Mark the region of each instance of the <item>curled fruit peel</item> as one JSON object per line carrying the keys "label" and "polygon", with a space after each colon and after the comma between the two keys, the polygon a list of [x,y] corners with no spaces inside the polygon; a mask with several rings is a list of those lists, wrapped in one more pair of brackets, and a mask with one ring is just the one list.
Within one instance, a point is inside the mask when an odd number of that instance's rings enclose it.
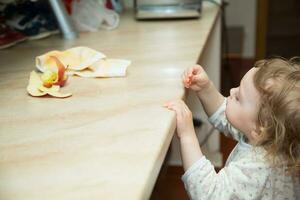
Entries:
{"label": "curled fruit peel", "polygon": [[32,96],[38,97],[39,96],[43,96],[48,94],[48,95],[60,98],[63,98],[68,97],[72,95],[71,93],[61,93],[59,92],[60,86],[58,85],[53,85],[50,87],[49,88],[44,86],[42,81],[40,75],[34,71],[33,70],[30,74],[29,84],[28,84],[27,88],[27,92]]}
{"label": "curled fruit peel", "polygon": [[46,71],[42,74],[41,78],[43,82],[43,86],[47,87],[48,88],[52,87],[53,85],[57,85],[62,87],[64,86],[67,79],[67,77],[65,74],[65,70],[66,70],[64,66],[60,60],[55,56],[50,56],[50,59],[52,59],[55,61],[57,68],[57,72],[49,71],[51,70]]}

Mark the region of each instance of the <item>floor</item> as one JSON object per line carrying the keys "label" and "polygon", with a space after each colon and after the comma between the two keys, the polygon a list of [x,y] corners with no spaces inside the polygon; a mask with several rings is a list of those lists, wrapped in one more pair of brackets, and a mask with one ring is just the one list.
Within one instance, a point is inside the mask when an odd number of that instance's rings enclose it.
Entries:
{"label": "floor", "polygon": [[176,166],[169,166],[162,170],[158,178],[152,194],[150,200],[179,200],[177,199],[183,200],[187,200],[189,199],[187,194],[184,188],[183,182],[181,181],[181,177],[184,172],[182,167]]}

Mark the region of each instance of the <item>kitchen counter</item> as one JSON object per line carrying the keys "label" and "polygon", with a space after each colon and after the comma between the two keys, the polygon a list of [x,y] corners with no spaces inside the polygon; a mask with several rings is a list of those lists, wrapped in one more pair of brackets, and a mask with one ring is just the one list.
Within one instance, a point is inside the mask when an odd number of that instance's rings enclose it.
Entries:
{"label": "kitchen counter", "polygon": [[[82,33],[79,39],[72,41],[66,41],[57,36],[42,40],[25,42],[9,49],[0,51],[0,188],[0,199],[6,200],[53,199],[57,200],[142,199],[149,198],[174,133],[176,123],[175,114],[162,106],[167,100],[182,98],[185,93],[181,80],[183,70],[197,62],[201,57],[218,18],[220,9],[214,5],[207,3],[204,7],[201,19],[162,21],[135,21],[130,11],[122,16],[119,28],[111,31],[101,31],[94,33]],[[109,58],[129,59],[133,62],[128,69],[126,78],[101,78],[89,79],[71,76],[62,91],[72,92],[73,97],[62,99],[48,97],[36,98],[29,96],[26,91],[30,71],[35,69],[35,57],[51,50],[63,50],[76,46],[87,46],[103,53]]]}

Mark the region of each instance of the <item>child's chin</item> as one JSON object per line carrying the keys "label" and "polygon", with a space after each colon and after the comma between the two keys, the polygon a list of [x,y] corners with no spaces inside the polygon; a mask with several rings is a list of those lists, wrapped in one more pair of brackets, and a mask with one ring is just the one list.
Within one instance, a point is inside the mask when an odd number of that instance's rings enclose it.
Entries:
{"label": "child's chin", "polygon": [[228,121],[230,121],[228,115],[226,111],[225,112],[225,116]]}
{"label": "child's chin", "polygon": [[232,120],[232,117],[231,119],[232,115],[229,113],[230,111],[229,112],[230,108],[229,110],[228,105],[225,110],[225,116],[229,123],[233,126],[233,125],[232,121],[234,121],[236,121],[234,119]]}
{"label": "child's chin", "polygon": [[227,120],[231,123],[230,120],[230,114],[228,112],[228,108],[226,106],[225,112],[225,116]]}

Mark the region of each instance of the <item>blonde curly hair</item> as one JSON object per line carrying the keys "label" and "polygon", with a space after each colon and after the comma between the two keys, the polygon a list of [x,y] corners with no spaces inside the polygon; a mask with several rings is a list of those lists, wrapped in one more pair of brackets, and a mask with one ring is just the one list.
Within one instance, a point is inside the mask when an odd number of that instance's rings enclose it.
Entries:
{"label": "blonde curly hair", "polygon": [[274,58],[257,61],[255,64],[258,70],[254,77],[254,83],[260,94],[261,98],[261,103],[258,115],[258,122],[260,127],[262,127],[260,145],[266,149],[267,153],[267,157],[275,166],[284,166],[287,172],[293,174],[300,175],[300,65],[295,61],[299,58],[294,58],[287,60],[280,58]]}

